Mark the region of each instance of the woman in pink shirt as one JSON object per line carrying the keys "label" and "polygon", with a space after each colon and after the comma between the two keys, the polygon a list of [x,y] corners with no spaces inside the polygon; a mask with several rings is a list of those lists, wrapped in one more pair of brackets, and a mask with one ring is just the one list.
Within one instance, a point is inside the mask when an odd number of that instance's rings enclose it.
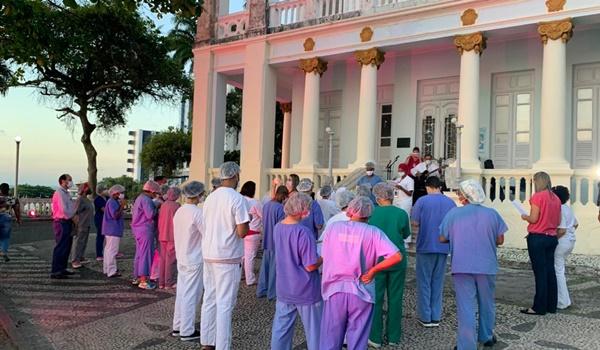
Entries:
{"label": "woman in pink shirt", "polygon": [[533,315],[543,315],[548,312],[556,314],[557,304],[557,283],[554,265],[554,252],[558,243],[557,230],[561,220],[561,200],[552,192],[550,176],[544,172],[534,174],[533,181],[536,193],[530,198],[531,210],[529,215],[523,214],[522,219],[528,222],[527,247],[535,279],[535,294],[533,306],[526,309],[522,309],[521,313]]}
{"label": "woman in pink shirt", "polygon": [[181,193],[180,189],[176,187],[172,187],[167,190],[166,196],[166,200],[160,207],[158,218],[158,238],[160,245],[159,274],[159,288],[174,288],[176,279],[175,281],[176,262],[174,236],[173,231],[173,218],[180,205],[177,201]]}

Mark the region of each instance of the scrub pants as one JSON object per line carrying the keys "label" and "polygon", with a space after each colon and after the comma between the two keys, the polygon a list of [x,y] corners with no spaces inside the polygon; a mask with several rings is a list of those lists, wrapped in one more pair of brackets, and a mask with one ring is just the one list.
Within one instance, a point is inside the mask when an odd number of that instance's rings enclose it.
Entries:
{"label": "scrub pants", "polygon": [[424,322],[440,321],[442,312],[443,292],[446,264],[447,254],[431,253],[417,253],[416,260],[417,299],[417,314],[420,320]]}
{"label": "scrub pants", "polygon": [[232,314],[237,300],[237,296],[241,279],[241,264],[219,263],[205,261],[204,266],[203,279],[205,288],[202,305],[201,316],[201,345],[215,346],[218,350],[229,350],[231,347],[232,335]]}
{"label": "scrub pants", "polygon": [[555,259],[554,255],[558,242],[556,236],[548,236],[540,234],[530,233],[527,237],[527,243],[528,251],[535,279],[535,293],[534,302],[532,308],[538,314],[555,313],[557,308],[557,281],[554,266]]}
{"label": "scrub pants", "polygon": [[51,274],[56,275],[62,274],[66,271],[72,244],[72,234],[73,224],[72,220],[59,219],[52,222],[55,235],[55,240],[56,244],[53,250],[52,265]]}
{"label": "scrub pants", "polygon": [[159,250],[160,244],[160,242],[154,246],[156,247],[154,250],[152,257],[150,279],[154,281],[158,281],[160,277],[161,254]]}
{"label": "scrub pants", "polygon": [[104,248],[103,257],[104,255],[103,264],[103,272],[109,277],[115,275],[118,271],[117,265],[117,261],[116,257],[118,253],[121,237],[115,236],[106,236],[106,244]]}
{"label": "scrub pants", "polygon": [[261,298],[266,296],[270,300],[274,300],[276,297],[276,277],[275,254],[275,250],[264,250],[260,268],[258,284],[257,291],[257,297]]}
{"label": "scrub pants", "polygon": [[403,253],[403,258],[400,264],[395,266],[393,270],[382,271],[375,276],[376,303],[374,309],[373,321],[369,337],[371,341],[378,344],[382,344],[383,340],[383,307],[385,299],[385,295],[387,292],[387,302],[386,333],[388,342],[399,344],[402,337],[402,322],[403,300],[407,263],[407,254]]}
{"label": "scrub pants", "polygon": [[95,246],[96,252],[96,258],[103,257],[104,245],[105,236],[102,233],[102,220],[95,220],[95,225],[97,233],[96,234]]}
{"label": "scrub pants", "polygon": [[344,336],[346,336],[348,349],[355,350],[367,349],[369,333],[371,326],[373,311],[373,304],[369,303],[350,293],[338,292],[331,296],[324,303],[324,307],[321,325],[320,350],[341,350],[344,342]]}
{"label": "scrub pants", "polygon": [[253,234],[251,235],[247,235],[244,239],[244,270],[246,282],[247,285],[252,285],[258,282],[256,280],[256,275],[254,272],[254,261],[257,254],[258,249],[260,245],[261,238],[260,234]]}
{"label": "scrub pants", "polygon": [[192,335],[195,331],[195,326],[196,312],[203,289],[203,264],[193,265],[185,265],[177,264],[178,273],[175,306],[173,320],[173,330],[179,331],[181,336],[187,336]]}
{"label": "scrub pants", "polygon": [[1,213],[0,216],[0,249],[6,256],[8,253],[8,249],[11,235],[12,227],[12,218],[9,214]]}
{"label": "scrub pants", "polygon": [[322,301],[308,305],[303,305],[289,304],[277,301],[275,314],[272,327],[271,350],[291,350],[293,345],[294,331],[297,314],[299,314],[302,321],[305,332],[308,350],[319,350],[321,320],[322,318]]}
{"label": "scrub pants", "polygon": [[154,250],[154,231],[144,228],[142,229],[134,229],[133,231],[136,242],[136,249],[134,259],[133,276],[134,278],[145,277],[149,277],[151,272],[152,254]]}
{"label": "scrub pants", "polygon": [[[492,340],[495,323],[495,287],[496,275],[470,274],[453,274],[454,287],[456,295],[457,315],[458,323],[457,346],[458,350],[477,350],[477,341],[483,343]],[[479,313],[479,328],[477,332],[476,313]]]}
{"label": "scrub pants", "polygon": [[558,240],[558,244],[555,250],[555,258],[554,262],[557,284],[557,308],[564,309],[571,305],[571,300],[569,295],[565,273],[565,260],[571,253],[574,248],[575,241],[563,236],[562,238]]}
{"label": "scrub pants", "polygon": [[160,241],[159,277],[159,286],[168,287],[172,287],[175,283],[175,272],[177,268],[175,246],[174,241]]}
{"label": "scrub pants", "polygon": [[71,259],[73,261],[79,261],[84,258],[89,236],[90,228],[89,226],[84,228],[79,228],[74,240],[75,240],[72,254]]}

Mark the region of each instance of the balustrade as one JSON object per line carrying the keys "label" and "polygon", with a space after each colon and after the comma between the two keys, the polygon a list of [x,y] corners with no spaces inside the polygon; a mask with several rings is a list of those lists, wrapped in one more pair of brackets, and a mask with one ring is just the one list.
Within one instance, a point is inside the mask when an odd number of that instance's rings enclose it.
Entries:
{"label": "balustrade", "polygon": [[241,11],[235,13],[224,16],[219,17],[217,25],[217,38],[222,39],[226,38],[239,36],[245,34],[249,19],[249,11]]}

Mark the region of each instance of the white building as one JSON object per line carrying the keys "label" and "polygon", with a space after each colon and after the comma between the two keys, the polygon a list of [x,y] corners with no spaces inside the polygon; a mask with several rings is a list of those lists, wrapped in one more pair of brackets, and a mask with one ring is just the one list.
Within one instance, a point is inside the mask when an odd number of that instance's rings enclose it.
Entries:
{"label": "white building", "polygon": [[127,166],[127,175],[133,178],[134,180],[142,182],[147,180],[151,173],[146,169],[142,167],[141,157],[141,153],[144,146],[157,132],[155,131],[143,130],[139,129],[135,130],[129,131],[128,149]]}
{"label": "white building", "polygon": [[[459,152],[463,177],[481,178],[490,194],[492,178],[497,184],[488,204],[499,210],[511,228],[506,244],[523,248],[526,227],[508,200],[500,201],[501,194],[526,202],[531,193],[531,175],[538,170],[550,172],[554,183],[570,187],[573,207],[580,222],[576,252],[600,254],[600,225],[596,220],[597,166],[600,155],[600,0],[288,0],[273,2],[250,0],[246,11],[227,14],[228,0],[205,0],[203,13],[199,21],[195,54],[195,85],[191,177],[206,182],[223,159],[225,96],[227,83],[244,89],[241,146],[242,180],[254,180],[264,192],[271,178],[294,172],[321,182],[327,173],[327,141],[325,126],[335,129],[333,152],[335,181],[349,175],[369,160],[375,160],[382,166],[399,155],[402,160],[415,145],[438,158],[452,158]],[[284,104],[283,169],[272,169],[276,100]],[[456,125],[451,122],[455,116],[462,127],[459,151]],[[492,159],[496,169],[483,169],[483,161]]]}

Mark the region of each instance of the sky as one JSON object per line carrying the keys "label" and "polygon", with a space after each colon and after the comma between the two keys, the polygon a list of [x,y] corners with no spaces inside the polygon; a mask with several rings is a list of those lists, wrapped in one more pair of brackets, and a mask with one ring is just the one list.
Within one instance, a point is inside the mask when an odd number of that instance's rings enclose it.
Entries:
{"label": "sky", "polygon": [[[16,88],[11,90],[4,96],[0,96],[0,182],[8,182],[12,186],[15,181],[16,148],[15,137],[19,135],[22,139],[20,150],[19,183],[23,184],[55,186],[59,175],[63,173],[71,173],[75,182],[87,180],[87,162],[84,150],[80,141],[81,129],[79,122],[73,123],[70,127],[56,118],[58,114],[53,108],[52,101],[42,99],[32,88]],[[171,103],[157,104],[147,100],[139,102],[128,114],[128,123],[126,127],[115,129],[111,135],[103,135],[95,131],[93,135],[93,141],[98,153],[98,180],[107,177],[117,177],[126,174],[128,153],[128,131],[140,129],[162,131],[169,127],[179,125],[179,106],[176,100]],[[172,16],[164,16],[160,20],[147,10],[142,10],[143,14],[154,20],[161,32],[166,33],[172,28]],[[231,0],[230,5],[230,13],[242,10],[243,0]]]}

